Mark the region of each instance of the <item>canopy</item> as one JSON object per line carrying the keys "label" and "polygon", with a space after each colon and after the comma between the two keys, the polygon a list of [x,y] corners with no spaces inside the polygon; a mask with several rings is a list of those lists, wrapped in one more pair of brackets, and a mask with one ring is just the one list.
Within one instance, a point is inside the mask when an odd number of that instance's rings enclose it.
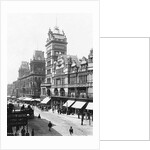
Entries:
{"label": "canopy", "polygon": [[41,100],[38,98],[34,99],[32,99],[32,101],[36,101],[40,102]]}
{"label": "canopy", "polygon": [[32,101],[32,98],[28,97],[26,97],[22,100],[25,101]]}
{"label": "canopy", "polygon": [[19,97],[18,100],[24,100],[26,98],[24,97]]}
{"label": "canopy", "polygon": [[46,104],[51,100],[49,99],[51,98],[48,97],[44,98],[41,102],[41,104]]}
{"label": "canopy", "polygon": [[86,109],[91,110],[93,110],[93,103],[89,102],[86,108]]}
{"label": "canopy", "polygon": [[76,101],[72,100],[68,100],[64,105],[63,103],[63,106],[68,107],[69,107]]}
{"label": "canopy", "polygon": [[16,96],[12,96],[12,98],[16,98]]}
{"label": "canopy", "polygon": [[76,101],[71,107],[80,109],[84,106],[86,102],[84,102]]}

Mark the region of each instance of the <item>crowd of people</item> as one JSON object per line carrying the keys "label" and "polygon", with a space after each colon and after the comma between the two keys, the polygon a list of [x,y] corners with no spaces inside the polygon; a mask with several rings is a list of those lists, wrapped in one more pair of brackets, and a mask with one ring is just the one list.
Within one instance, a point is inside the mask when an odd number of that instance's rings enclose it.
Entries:
{"label": "crowd of people", "polygon": [[26,129],[25,126],[16,126],[16,128],[14,132],[13,129],[15,128],[15,127],[12,129],[12,131],[7,134],[9,136],[34,136],[35,132],[34,134],[34,130],[33,128],[30,134],[27,127]]}

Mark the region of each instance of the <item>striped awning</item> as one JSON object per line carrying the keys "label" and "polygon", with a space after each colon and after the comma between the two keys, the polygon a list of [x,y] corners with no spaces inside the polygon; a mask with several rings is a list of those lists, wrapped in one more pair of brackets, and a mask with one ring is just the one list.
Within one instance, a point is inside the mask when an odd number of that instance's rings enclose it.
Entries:
{"label": "striped awning", "polygon": [[86,102],[76,101],[71,107],[80,109],[84,106]]}
{"label": "striped awning", "polygon": [[32,98],[28,97],[26,97],[22,100],[25,101],[32,101]]}
{"label": "striped awning", "polygon": [[44,98],[41,102],[41,104],[46,104],[51,100],[49,99],[51,98],[48,97]]}
{"label": "striped awning", "polygon": [[64,105],[63,103],[63,106],[68,107],[69,107],[76,101],[72,100],[68,100]]}
{"label": "striped awning", "polygon": [[93,110],[93,103],[89,102],[86,108],[86,109],[91,110]]}

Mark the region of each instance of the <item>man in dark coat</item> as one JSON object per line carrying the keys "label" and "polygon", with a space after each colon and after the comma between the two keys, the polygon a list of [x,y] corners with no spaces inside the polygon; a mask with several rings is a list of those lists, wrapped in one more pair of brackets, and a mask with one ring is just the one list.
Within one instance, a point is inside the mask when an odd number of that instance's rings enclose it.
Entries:
{"label": "man in dark coat", "polygon": [[23,126],[23,129],[21,131],[21,135],[24,136],[25,136],[25,130]]}
{"label": "man in dark coat", "polygon": [[69,130],[71,136],[73,134],[73,130],[72,125]]}
{"label": "man in dark coat", "polygon": [[50,120],[48,124],[49,130],[50,132],[51,130],[52,124]]}
{"label": "man in dark coat", "polygon": [[34,136],[34,129],[32,129],[31,136]]}
{"label": "man in dark coat", "polygon": [[84,114],[83,112],[81,119],[81,125],[83,125],[84,115]]}

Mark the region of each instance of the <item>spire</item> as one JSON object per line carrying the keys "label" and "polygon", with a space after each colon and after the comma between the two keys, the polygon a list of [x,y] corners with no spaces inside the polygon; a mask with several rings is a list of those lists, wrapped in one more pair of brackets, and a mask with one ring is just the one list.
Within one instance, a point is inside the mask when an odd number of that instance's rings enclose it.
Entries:
{"label": "spire", "polygon": [[57,15],[56,17],[56,28],[57,26]]}

